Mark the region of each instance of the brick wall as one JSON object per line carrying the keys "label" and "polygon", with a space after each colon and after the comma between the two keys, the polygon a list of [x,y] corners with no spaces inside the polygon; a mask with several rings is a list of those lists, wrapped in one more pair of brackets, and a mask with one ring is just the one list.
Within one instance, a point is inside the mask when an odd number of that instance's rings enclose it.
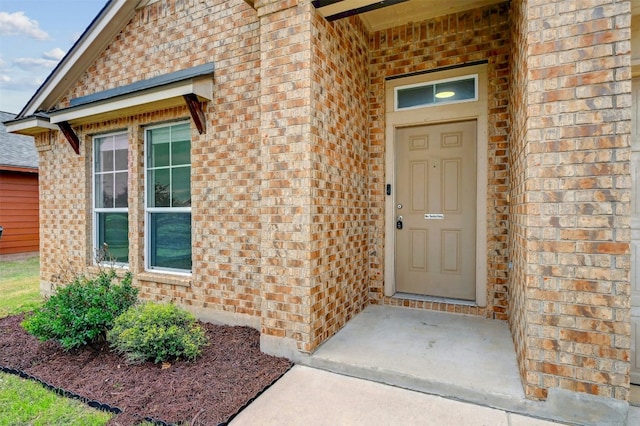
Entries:
{"label": "brick wall", "polygon": [[311,183],[312,219],[311,238],[312,276],[311,301],[311,348],[315,347],[334,334],[350,319],[364,308],[368,300],[368,247],[369,225],[368,194],[368,135],[367,122],[368,64],[367,35],[359,18],[344,19],[330,23],[316,13],[313,20],[312,39],[312,77],[311,160],[313,171]]}
{"label": "brick wall", "polygon": [[143,272],[144,229],[143,170],[144,126],[190,117],[186,106],[82,126],[74,128],[82,141],[80,156],[76,156],[60,134],[44,134],[37,139],[43,165],[41,191],[44,202],[41,212],[42,247],[47,262],[43,262],[42,277],[44,287],[70,263],[74,270],[81,271],[92,263],[91,230],[91,135],[115,131],[127,131],[129,135],[130,157],[129,201],[131,269],[135,275],[137,284],[143,286],[141,296],[148,299],[171,300],[197,310],[232,314],[243,319],[238,320],[258,326],[261,312],[260,277],[260,145],[259,74],[260,64],[258,19],[256,11],[241,0],[225,1],[162,0],[139,10],[122,31],[73,87],[59,106],[67,106],[70,99],[213,61],[216,65],[213,100],[204,104],[208,133],[200,136],[194,127],[192,134],[192,163],[193,273],[191,279]]}
{"label": "brick wall", "polygon": [[509,323],[519,362],[520,375],[526,378],[526,358],[528,351],[528,341],[525,335],[526,327],[526,279],[527,247],[528,205],[525,201],[526,188],[525,179],[527,172],[526,143],[526,129],[528,108],[527,86],[528,82],[527,53],[527,17],[524,2],[512,2],[510,11],[511,39],[511,66],[512,80],[510,90],[509,116],[510,120],[509,159],[510,183],[509,251],[512,268],[510,275],[508,306]]}
{"label": "brick wall", "polygon": [[546,398],[548,388],[555,387],[625,400],[629,390],[630,307],[629,288],[629,207],[630,187],[629,164],[630,124],[630,17],[628,1],[578,3],[561,1],[534,0],[513,6],[514,84],[513,88],[511,170],[511,243],[514,268],[511,278],[511,322],[526,392],[531,397]]}
{"label": "brick wall", "polygon": [[39,209],[41,266],[40,265],[41,291],[48,295],[51,291],[51,285],[62,281],[78,272],[82,272],[87,264],[87,256],[90,251],[87,239],[89,235],[87,210],[90,206],[89,198],[91,161],[87,162],[85,157],[76,155],[64,138],[57,137],[59,132],[50,132],[41,134],[34,138],[39,155],[39,192],[41,201]]}
{"label": "brick wall", "polygon": [[292,342],[298,350],[310,351],[311,331],[310,327],[311,255],[309,248],[311,235],[311,181],[314,173],[311,158],[311,142],[309,138],[311,113],[311,19],[313,11],[310,4],[302,5],[283,1],[279,2],[256,2],[260,23],[261,68],[260,103],[261,119],[260,128],[262,175],[260,220],[262,224],[261,253],[262,288],[263,307],[261,329],[263,336],[271,336]]}
{"label": "brick wall", "polygon": [[329,23],[318,15],[311,5],[292,2],[257,4],[261,22],[262,68],[261,75],[261,127],[263,170],[261,221],[263,225],[262,244],[263,299],[262,334],[294,340],[298,350],[309,352],[340,329],[367,302],[367,157],[366,104],[368,60],[364,30],[357,18]]}
{"label": "brick wall", "polygon": [[[508,180],[507,159],[507,146],[508,124],[507,114],[509,73],[509,46],[508,5],[504,3],[375,32],[369,36],[370,60],[370,114],[369,123],[370,149],[370,221],[372,232],[370,287],[370,300],[374,303],[390,303],[408,306],[484,315],[491,318],[507,319],[507,219],[508,209],[506,198]],[[384,245],[385,125],[385,78],[473,62],[488,60],[489,101],[488,182],[487,204],[488,252],[487,301],[487,309],[443,303],[398,300],[383,297]]]}

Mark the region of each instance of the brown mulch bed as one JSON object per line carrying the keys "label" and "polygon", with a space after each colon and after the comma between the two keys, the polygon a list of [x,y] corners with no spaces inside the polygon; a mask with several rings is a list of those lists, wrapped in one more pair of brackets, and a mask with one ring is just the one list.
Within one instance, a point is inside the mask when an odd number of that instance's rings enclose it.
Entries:
{"label": "brown mulch bed", "polygon": [[133,425],[147,418],[174,424],[187,422],[191,425],[217,425],[226,423],[260,393],[275,381],[292,366],[289,360],[266,355],[259,351],[259,332],[248,327],[220,326],[201,322],[210,343],[195,362],[178,361],[167,365],[149,363],[130,365],[120,356],[110,351],[107,345],[65,352],[56,342],[40,342],[25,332],[20,325],[23,315],[0,318],[0,367],[22,371],[54,387],[77,394],[84,398],[119,408],[122,412],[110,420],[109,425]]}

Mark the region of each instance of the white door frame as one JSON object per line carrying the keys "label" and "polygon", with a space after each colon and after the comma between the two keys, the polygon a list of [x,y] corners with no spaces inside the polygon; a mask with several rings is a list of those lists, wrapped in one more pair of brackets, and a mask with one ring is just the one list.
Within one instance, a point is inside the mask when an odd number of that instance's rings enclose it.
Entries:
{"label": "white door frame", "polygon": [[632,186],[631,193],[631,240],[630,244],[631,254],[630,282],[631,286],[630,305],[631,322],[630,379],[632,384],[640,384],[640,329],[640,285],[638,281],[640,277],[640,181],[640,167],[638,167],[638,151],[640,151],[640,119],[640,102],[640,75],[634,72],[632,82],[631,152],[630,170]]}
{"label": "white door frame", "polygon": [[[476,154],[477,162],[477,180],[476,203],[477,207],[476,226],[476,305],[482,307],[487,305],[487,208],[488,164],[488,87],[486,65],[477,65],[386,81],[386,157],[385,161],[386,183],[391,185],[391,195],[385,195],[385,277],[384,292],[385,296],[392,296],[396,293],[395,272],[395,220],[396,210],[394,205],[395,195],[395,138],[396,128],[458,121],[477,120]],[[394,111],[394,87],[405,85],[445,79],[478,73],[478,100],[474,101],[440,106],[433,106],[402,111]]]}

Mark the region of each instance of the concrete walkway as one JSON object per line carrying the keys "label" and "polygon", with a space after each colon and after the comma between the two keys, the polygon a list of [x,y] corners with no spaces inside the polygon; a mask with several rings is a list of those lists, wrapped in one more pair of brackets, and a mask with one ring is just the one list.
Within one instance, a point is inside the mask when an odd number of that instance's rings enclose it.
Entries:
{"label": "concrete walkway", "polygon": [[230,424],[234,426],[251,425],[271,425],[275,426],[302,425],[308,426],[323,425],[337,426],[342,425],[399,425],[408,426],[412,425],[521,426],[535,426],[558,425],[555,423],[510,413],[497,409],[471,404],[355,378],[297,365],[238,415]]}

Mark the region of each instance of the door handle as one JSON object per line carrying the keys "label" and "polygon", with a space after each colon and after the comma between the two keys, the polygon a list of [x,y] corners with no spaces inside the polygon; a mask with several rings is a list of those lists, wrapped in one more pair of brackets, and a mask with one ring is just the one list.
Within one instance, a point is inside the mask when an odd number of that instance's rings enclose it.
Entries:
{"label": "door handle", "polygon": [[403,218],[402,216],[398,216],[396,223],[396,228],[400,230],[403,229]]}

